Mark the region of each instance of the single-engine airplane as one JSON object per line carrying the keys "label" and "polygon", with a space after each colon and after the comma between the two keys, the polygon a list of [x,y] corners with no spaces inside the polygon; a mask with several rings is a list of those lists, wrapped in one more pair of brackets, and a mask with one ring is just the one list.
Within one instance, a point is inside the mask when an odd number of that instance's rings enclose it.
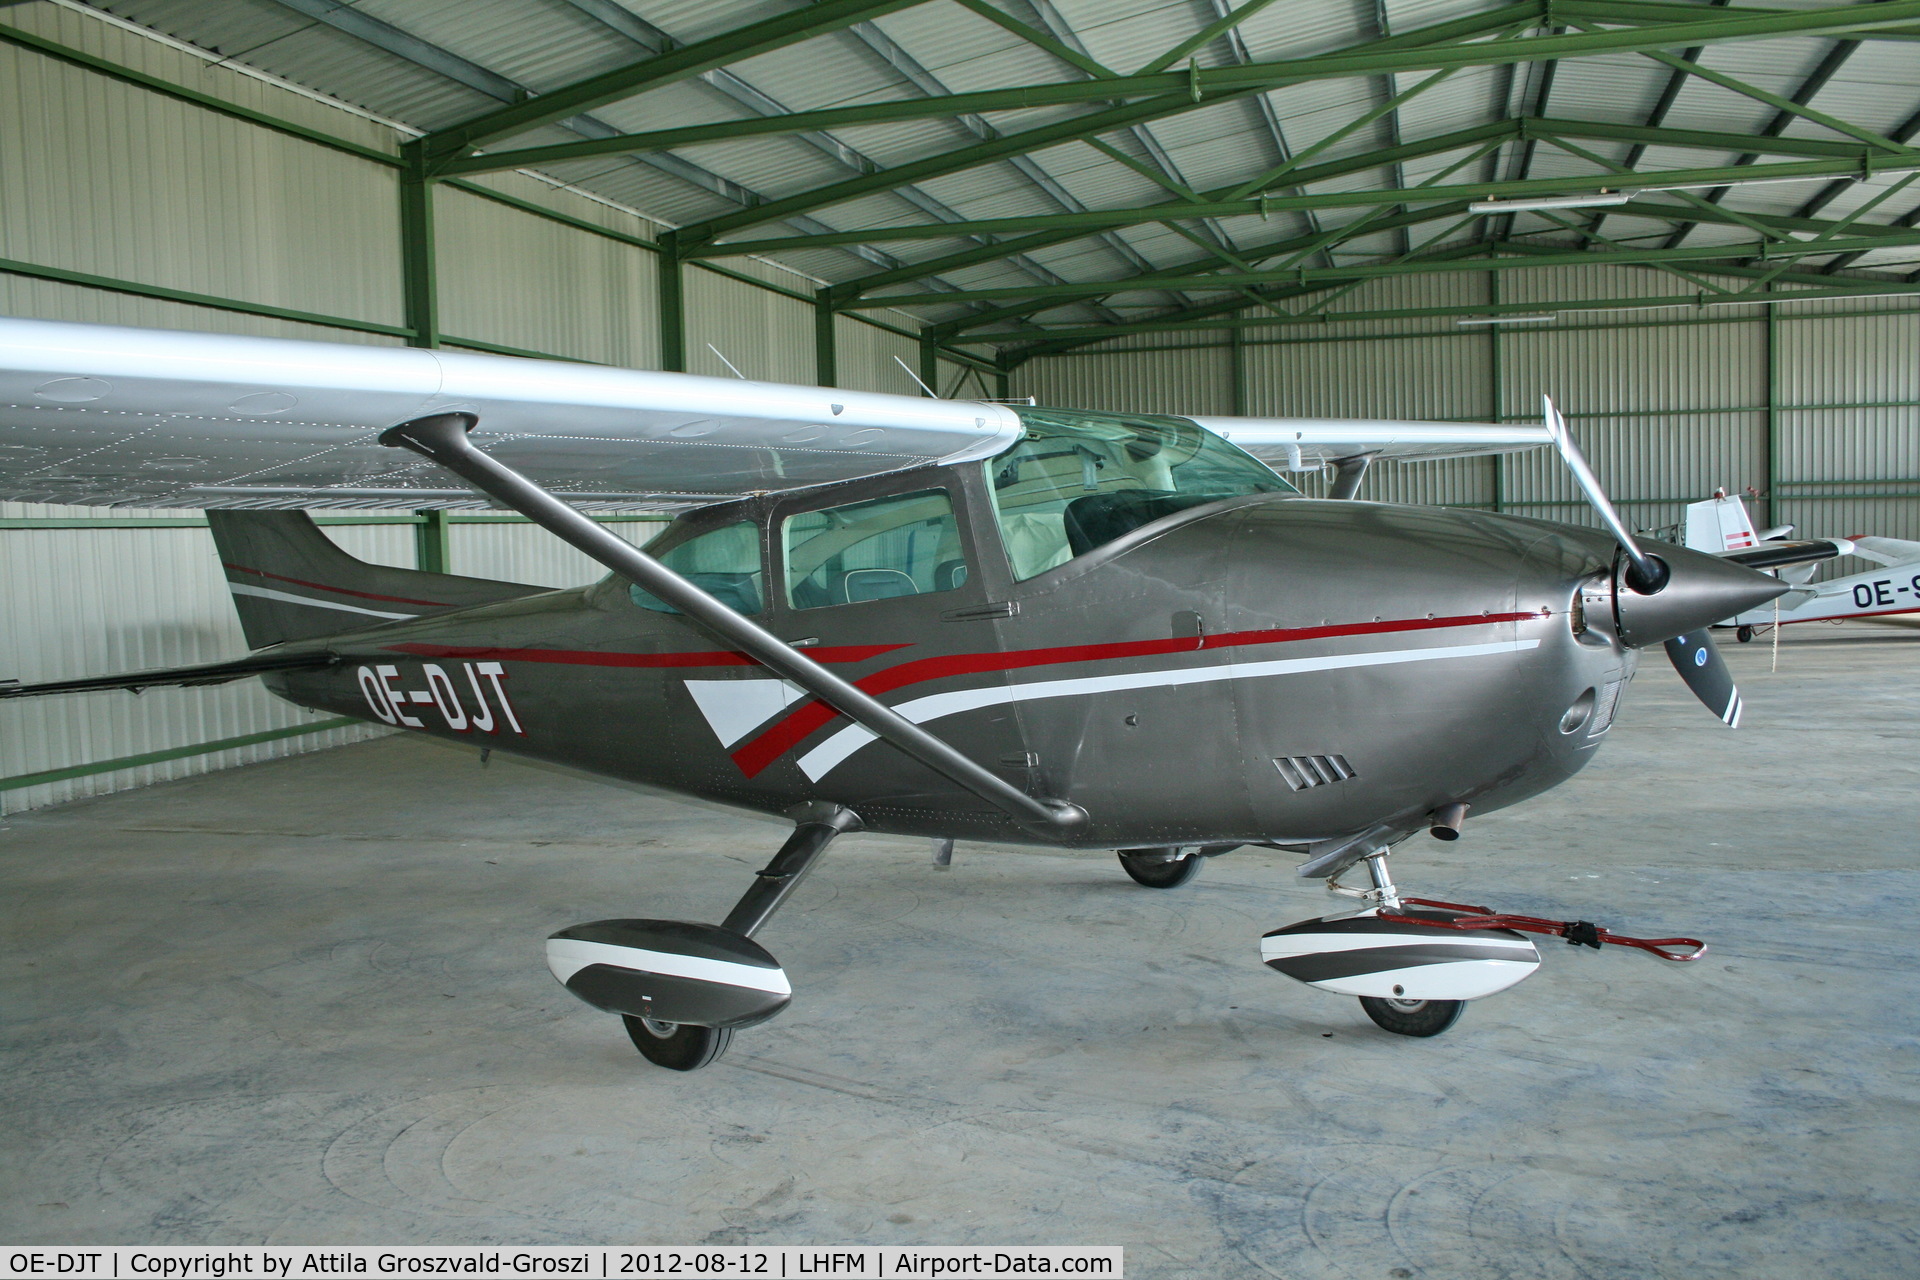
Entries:
{"label": "single-engine airplane", "polygon": [[[1630,538],[1549,401],[1545,427],[1190,418],[953,401],[434,352],[0,319],[0,497],[27,501],[205,508],[252,655],[225,663],[0,688],[9,697],[258,677],[290,702],[791,818],[794,831],[721,924],[620,918],[563,928],[547,945],[553,974],[588,1004],[618,1014],[650,1062],[690,1071],[791,1000],[789,976],[755,937],[838,834],[859,829],[932,839],[949,853],[954,838],[1116,851],[1127,874],[1150,888],[1179,886],[1209,857],[1245,845],[1281,850],[1362,904],[1356,912],[1280,928],[1261,940],[1266,963],[1297,980],[1354,997],[1389,1032],[1436,1035],[1473,999],[1513,985],[1539,963],[1525,928],[1599,945],[1607,931],[1399,897],[1386,855],[1416,831],[1456,838],[1465,817],[1518,803],[1576,774],[1604,739],[1642,648],[1660,644],[1712,712],[1734,725],[1740,699],[1704,628],[1787,589],[1737,561]],[[333,545],[300,508],[476,506],[490,502],[522,513],[610,570],[598,584],[562,591],[364,564]],[[1355,499],[1370,458],[1440,456],[1550,444],[1559,449],[1610,531],[1506,515]],[[611,534],[582,510],[684,508],[644,551]],[[1333,498],[1307,499],[1249,449],[1293,469],[1334,465]],[[1364,863],[1367,888],[1338,883]]]}

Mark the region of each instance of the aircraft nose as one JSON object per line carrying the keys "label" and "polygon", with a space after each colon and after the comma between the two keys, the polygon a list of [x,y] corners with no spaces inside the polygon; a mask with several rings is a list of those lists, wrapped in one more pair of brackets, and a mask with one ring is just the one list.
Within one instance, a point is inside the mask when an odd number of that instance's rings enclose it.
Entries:
{"label": "aircraft nose", "polygon": [[1784,594],[1790,587],[1778,579],[1721,558],[1670,545],[1654,544],[1644,549],[1666,563],[1672,574],[1664,589],[1652,595],[1641,595],[1616,576],[1615,607],[1621,642],[1633,647],[1646,647],[1728,619]]}

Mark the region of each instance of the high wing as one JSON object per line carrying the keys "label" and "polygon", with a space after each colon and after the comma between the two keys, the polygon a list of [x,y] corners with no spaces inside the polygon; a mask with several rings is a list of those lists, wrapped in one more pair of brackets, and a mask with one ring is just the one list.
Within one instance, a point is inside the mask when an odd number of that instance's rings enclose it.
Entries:
{"label": "high wing", "polygon": [[1544,425],[1455,423],[1352,419],[1293,419],[1196,416],[1192,419],[1281,471],[1319,470],[1326,465],[1361,457],[1407,461],[1434,461],[1462,457],[1511,453],[1553,443]]}
{"label": "high wing", "polygon": [[424,414],[463,409],[479,415],[475,443],[577,506],[602,509],[667,509],[999,453],[1019,438],[1019,417],[1004,406],[419,349],[350,345],[0,318],[0,499],[74,504],[196,508],[453,507],[486,505],[486,500],[413,453],[380,446],[380,431]]}

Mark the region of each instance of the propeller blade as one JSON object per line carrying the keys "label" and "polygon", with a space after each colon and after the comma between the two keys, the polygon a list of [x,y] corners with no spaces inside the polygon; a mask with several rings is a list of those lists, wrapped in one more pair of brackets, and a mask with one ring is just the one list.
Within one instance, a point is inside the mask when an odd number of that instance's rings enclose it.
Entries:
{"label": "propeller blade", "polygon": [[1743,706],[1741,698],[1727,665],[1712,641],[1709,630],[1703,628],[1665,641],[1665,649],[1675,669],[1699,700],[1731,728],[1738,728]]}
{"label": "propeller blade", "polygon": [[1633,539],[1598,480],[1573,440],[1565,420],[1549,396],[1543,396],[1544,418],[1549,434],[1578,485],[1615,538],[1633,567],[1626,576],[1629,587],[1643,595],[1654,595],[1664,588],[1670,575],[1666,565],[1643,551]]}

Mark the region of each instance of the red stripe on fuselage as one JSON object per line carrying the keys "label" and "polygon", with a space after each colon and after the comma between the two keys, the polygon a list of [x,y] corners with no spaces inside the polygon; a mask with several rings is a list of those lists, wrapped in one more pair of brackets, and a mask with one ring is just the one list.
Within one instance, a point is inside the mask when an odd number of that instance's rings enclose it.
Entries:
{"label": "red stripe on fuselage", "polygon": [[254,575],[316,590],[368,600],[401,603],[434,608],[453,607],[445,603],[363,592],[293,578],[222,561],[224,568],[236,572]]}
{"label": "red stripe on fuselage", "polygon": [[[452,646],[409,642],[385,646],[387,650],[422,657],[483,660],[511,660],[553,664],[635,668],[749,666],[760,665],[747,654],[731,651],[700,651],[654,654],[613,653],[550,649],[527,649],[484,646]],[[815,661],[830,664],[860,662],[909,646],[900,644],[832,646],[804,651]]]}
{"label": "red stripe on fuselage", "polygon": [[[1544,611],[1400,620],[1228,633],[1203,637],[1071,646],[1008,652],[938,656],[907,662],[869,675],[853,683],[874,697],[906,686],[951,676],[1007,671],[1042,666],[1341,637],[1384,634],[1514,622],[1546,616]],[[808,702],[732,754],[732,759],[751,779],[815,731],[835,719],[839,713],[818,700]]]}

